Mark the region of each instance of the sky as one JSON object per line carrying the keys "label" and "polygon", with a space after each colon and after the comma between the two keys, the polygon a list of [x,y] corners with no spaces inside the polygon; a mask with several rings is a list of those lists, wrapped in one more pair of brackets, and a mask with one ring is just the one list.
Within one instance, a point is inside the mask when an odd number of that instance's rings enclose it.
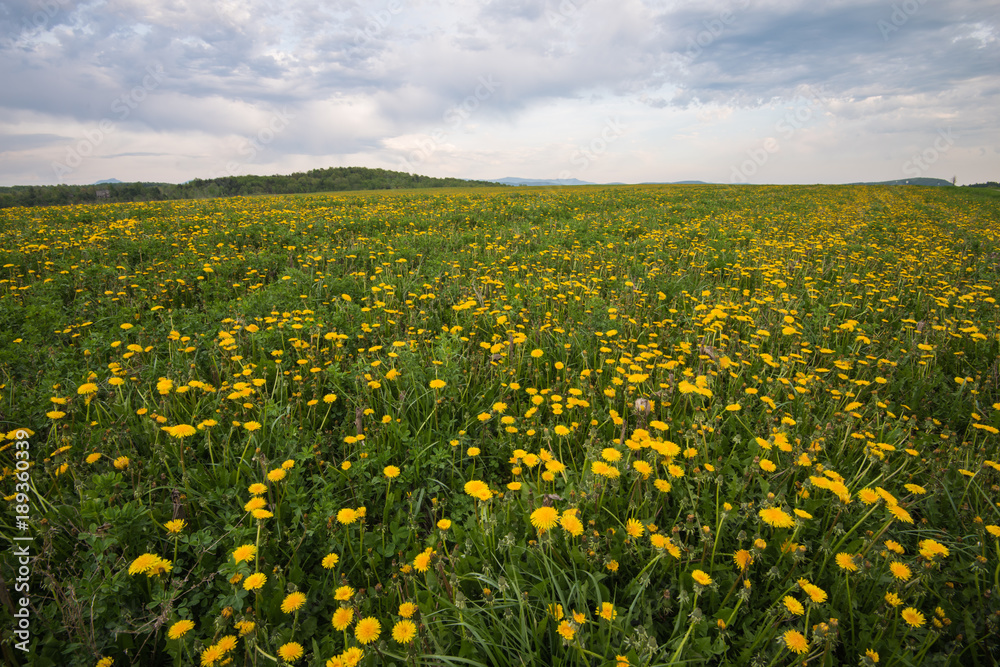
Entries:
{"label": "sky", "polygon": [[592,182],[842,183],[928,177],[966,184],[1000,179],[1000,0],[376,0],[372,2],[283,0],[0,0],[0,185],[88,184],[104,179],[176,183],[198,178],[251,174],[284,174],[326,167],[363,166],[443,177],[574,179]]}

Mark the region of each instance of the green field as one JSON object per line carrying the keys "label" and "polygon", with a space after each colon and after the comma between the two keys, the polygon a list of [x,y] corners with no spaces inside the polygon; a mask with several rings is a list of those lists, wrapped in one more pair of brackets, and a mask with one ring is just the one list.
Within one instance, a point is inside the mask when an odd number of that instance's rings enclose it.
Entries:
{"label": "green field", "polygon": [[1000,656],[1000,197],[984,189],[857,186],[626,186],[546,189],[520,188],[264,197],[0,210],[0,348],[3,491],[0,636],[7,663],[40,665],[761,665],[996,665]]}

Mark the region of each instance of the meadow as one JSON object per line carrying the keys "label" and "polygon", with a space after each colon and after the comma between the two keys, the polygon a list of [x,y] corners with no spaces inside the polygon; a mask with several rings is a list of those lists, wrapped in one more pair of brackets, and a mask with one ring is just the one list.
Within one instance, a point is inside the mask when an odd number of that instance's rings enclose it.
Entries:
{"label": "meadow", "polygon": [[[632,186],[547,189],[491,189],[264,197],[0,210],[0,384],[2,528],[0,639],[9,664],[56,665],[673,665],[995,665],[1000,659],[1000,202],[994,191],[951,188],[814,186]],[[18,550],[28,546],[30,572],[17,592]],[[29,640],[14,633],[26,608]]]}

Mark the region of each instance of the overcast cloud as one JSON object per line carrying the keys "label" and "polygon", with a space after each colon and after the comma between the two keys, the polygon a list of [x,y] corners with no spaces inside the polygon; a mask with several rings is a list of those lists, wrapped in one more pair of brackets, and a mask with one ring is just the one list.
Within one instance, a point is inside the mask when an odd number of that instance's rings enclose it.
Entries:
{"label": "overcast cloud", "polygon": [[467,178],[577,178],[592,182],[703,181],[768,183],[835,183],[928,176],[969,183],[1000,179],[1000,32],[1000,0],[831,0],[676,0],[396,0],[315,2],[254,0],[29,0],[0,3],[0,184],[90,183],[103,179],[179,182],[230,174],[270,174],[352,165]]}

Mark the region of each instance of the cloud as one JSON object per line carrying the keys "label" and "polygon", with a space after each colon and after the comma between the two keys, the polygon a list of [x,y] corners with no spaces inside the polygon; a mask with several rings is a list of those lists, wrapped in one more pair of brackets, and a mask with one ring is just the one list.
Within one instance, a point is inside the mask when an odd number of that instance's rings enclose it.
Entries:
{"label": "cloud", "polygon": [[[683,127],[698,127],[699,142],[732,135],[751,145],[786,105],[807,89],[823,97],[823,111],[814,121],[825,129],[852,132],[896,155],[943,124],[960,128],[969,147],[996,146],[991,117],[998,105],[1000,50],[997,1],[839,0],[819,4],[802,0],[646,0],[530,0],[459,2],[450,0],[286,1],[106,0],[97,4],[65,0],[26,0],[6,3],[0,19],[0,146],[15,146],[30,175],[43,173],[64,136],[63,152],[104,121],[112,122],[118,138],[149,143],[152,155],[138,156],[108,140],[96,153],[155,171],[157,179],[187,180],[177,167],[212,169],[238,158],[243,168],[310,163],[321,167],[349,156],[391,165],[407,141],[450,127],[459,112],[466,144],[449,137],[431,165],[479,169],[469,155],[520,164],[523,157],[569,141],[567,112],[599,129],[610,105],[630,115],[632,132],[671,147],[693,135]],[[248,160],[247,143],[266,130],[276,115],[295,118]],[[172,161],[171,147],[200,142],[205,148]],[[554,170],[566,161],[561,155],[535,161],[535,168]],[[637,172],[605,180],[650,180]],[[476,95],[484,80],[495,82],[488,96]],[[589,169],[611,169],[612,159],[604,158]],[[717,142],[710,153],[724,155],[727,145]],[[986,157],[971,160],[985,175]],[[724,170],[727,165],[715,161],[704,169]],[[651,165],[645,153],[634,164]]]}

